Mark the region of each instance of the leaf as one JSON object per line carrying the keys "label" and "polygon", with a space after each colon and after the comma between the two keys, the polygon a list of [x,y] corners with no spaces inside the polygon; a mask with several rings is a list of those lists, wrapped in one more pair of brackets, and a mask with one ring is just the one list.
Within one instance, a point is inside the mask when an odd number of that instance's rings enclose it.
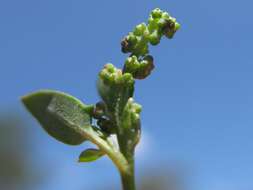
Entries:
{"label": "leaf", "polygon": [[85,105],[79,100],[74,97],[62,92],[55,91],[49,90],[42,90],[27,95],[22,97],[22,101],[28,110],[37,120],[46,131],[50,135],[56,139],[64,143],[71,145],[77,145],[81,143],[86,140],[83,134],[83,130],[91,127],[91,118],[88,112],[90,106]]}
{"label": "leaf", "polygon": [[91,162],[96,160],[103,156],[104,154],[103,152],[97,149],[88,149],[84,151],[80,154],[79,158],[79,162]]}

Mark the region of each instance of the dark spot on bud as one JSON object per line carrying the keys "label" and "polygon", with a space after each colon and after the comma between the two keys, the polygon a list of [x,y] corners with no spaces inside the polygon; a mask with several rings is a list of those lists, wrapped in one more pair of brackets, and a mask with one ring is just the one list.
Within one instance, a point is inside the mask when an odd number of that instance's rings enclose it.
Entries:
{"label": "dark spot on bud", "polygon": [[128,53],[128,49],[129,43],[125,37],[121,42],[121,51],[124,53]]}
{"label": "dark spot on bud", "polygon": [[153,57],[150,55],[146,55],[148,56],[145,56],[143,60],[146,61],[147,61],[147,63],[145,67],[141,70],[137,71],[134,75],[134,78],[139,79],[144,79],[151,74],[151,71],[155,68],[154,63]]}
{"label": "dark spot on bud", "polygon": [[132,51],[132,47],[133,45],[129,39],[127,35],[126,38],[125,36],[121,42],[121,51],[124,53],[128,53]]}
{"label": "dark spot on bud", "polygon": [[165,35],[169,33],[174,33],[175,31],[175,22],[174,22],[171,20],[166,20],[166,22],[162,29],[162,31]]}

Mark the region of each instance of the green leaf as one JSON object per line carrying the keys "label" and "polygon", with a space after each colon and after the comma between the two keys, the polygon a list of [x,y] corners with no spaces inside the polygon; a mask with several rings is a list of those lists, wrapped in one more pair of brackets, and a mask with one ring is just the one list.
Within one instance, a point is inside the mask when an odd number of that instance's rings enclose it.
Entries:
{"label": "green leaf", "polygon": [[79,162],[91,162],[96,160],[103,156],[104,154],[103,152],[97,149],[88,149],[84,151],[80,154],[79,158]]}
{"label": "green leaf", "polygon": [[74,97],[64,93],[56,91],[48,90],[42,90],[27,95],[22,97],[22,101],[30,113],[33,115],[46,131],[49,135],[62,142],[71,145],[77,145],[81,143],[87,139],[83,136],[83,131],[88,128],[91,128],[91,118],[89,114],[88,114],[90,107],[84,104],[79,100]]}

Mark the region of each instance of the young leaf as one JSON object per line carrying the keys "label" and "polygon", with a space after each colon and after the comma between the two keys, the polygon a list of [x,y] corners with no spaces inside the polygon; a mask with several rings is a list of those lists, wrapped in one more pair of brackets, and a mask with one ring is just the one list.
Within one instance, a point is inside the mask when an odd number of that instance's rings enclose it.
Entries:
{"label": "young leaf", "polygon": [[85,128],[91,128],[91,118],[87,111],[91,108],[74,97],[64,93],[56,91],[48,90],[42,90],[27,95],[22,97],[22,101],[28,110],[37,120],[48,133],[50,135],[56,139],[64,143],[71,145],[77,145],[81,143],[86,140],[82,133]]}
{"label": "young leaf", "polygon": [[84,151],[80,154],[79,158],[79,162],[91,162],[96,160],[103,156],[104,154],[103,152],[97,149],[88,149]]}

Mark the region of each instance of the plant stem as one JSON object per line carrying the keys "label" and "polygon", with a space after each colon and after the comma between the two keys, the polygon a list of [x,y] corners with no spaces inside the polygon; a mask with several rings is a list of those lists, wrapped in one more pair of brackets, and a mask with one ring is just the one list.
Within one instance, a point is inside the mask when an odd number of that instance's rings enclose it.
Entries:
{"label": "plant stem", "polygon": [[135,182],[134,167],[134,162],[133,155],[130,161],[129,159],[129,169],[127,173],[122,173],[121,171],[120,175],[121,173],[121,178],[122,186],[123,190],[133,190],[137,189],[135,187]]}
{"label": "plant stem", "polygon": [[92,129],[88,129],[84,131],[84,129],[82,132],[85,138],[89,140],[95,144],[103,151],[108,155],[117,167],[121,174],[122,173],[128,173],[129,170],[128,161],[121,152],[114,150],[114,148],[109,145],[108,142],[107,142],[99,137],[98,136],[96,132]]}
{"label": "plant stem", "polygon": [[[135,190],[135,180],[134,173],[133,171],[126,174],[124,173],[121,173],[121,177],[122,187],[123,190]],[[133,167],[132,165],[131,167]]]}
{"label": "plant stem", "polygon": [[127,172],[121,171],[120,171],[122,186],[123,190],[136,190],[135,183],[135,172],[134,155],[134,147],[129,146],[127,142],[128,142],[129,139],[127,135],[123,136],[118,135],[118,141],[121,153],[123,154],[126,159],[128,163],[128,167]]}

